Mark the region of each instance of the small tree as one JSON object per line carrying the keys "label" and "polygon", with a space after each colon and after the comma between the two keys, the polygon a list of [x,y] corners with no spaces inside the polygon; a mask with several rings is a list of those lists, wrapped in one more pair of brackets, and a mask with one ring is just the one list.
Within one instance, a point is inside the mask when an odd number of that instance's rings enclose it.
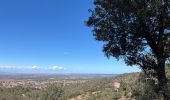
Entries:
{"label": "small tree", "polygon": [[[87,25],[93,28],[94,35],[98,41],[103,41],[104,45],[103,50],[106,56],[108,57],[112,56],[118,59],[122,58],[127,65],[138,65],[145,72],[149,70],[154,70],[155,72],[154,76],[158,79],[159,91],[163,91],[163,87],[167,84],[167,80],[165,72],[165,62],[170,60],[170,0],[94,0],[95,9],[90,11],[92,14],[87,21]],[[166,95],[164,95],[164,96],[166,100]]]}

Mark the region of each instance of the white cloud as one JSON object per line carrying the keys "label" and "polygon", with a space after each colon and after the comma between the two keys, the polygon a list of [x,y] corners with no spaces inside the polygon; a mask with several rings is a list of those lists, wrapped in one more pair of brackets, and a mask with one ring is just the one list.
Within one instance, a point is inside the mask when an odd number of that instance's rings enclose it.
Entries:
{"label": "white cloud", "polygon": [[65,69],[63,67],[55,66],[53,66],[52,69],[55,70],[60,70]]}
{"label": "white cloud", "polygon": [[65,70],[66,68],[58,66],[44,67],[40,66],[42,67],[38,66],[34,65],[35,66],[0,66],[0,70],[56,70],[54,71],[59,70]]}
{"label": "white cloud", "polygon": [[39,67],[34,65],[35,66],[30,67],[33,69],[41,69]]}

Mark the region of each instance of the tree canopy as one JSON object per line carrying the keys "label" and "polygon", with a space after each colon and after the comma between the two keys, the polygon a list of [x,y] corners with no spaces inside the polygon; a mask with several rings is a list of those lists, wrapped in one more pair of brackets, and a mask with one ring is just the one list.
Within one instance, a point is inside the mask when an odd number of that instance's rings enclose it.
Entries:
{"label": "tree canopy", "polygon": [[170,0],[94,0],[95,9],[91,10],[88,10],[92,13],[87,22],[88,26],[93,28],[94,35],[97,40],[104,42],[103,51],[107,57],[114,57],[118,59],[123,59],[127,65],[138,65],[145,72],[148,70],[154,70],[154,76],[158,79],[160,89],[166,82],[165,67],[165,63],[170,61]]}

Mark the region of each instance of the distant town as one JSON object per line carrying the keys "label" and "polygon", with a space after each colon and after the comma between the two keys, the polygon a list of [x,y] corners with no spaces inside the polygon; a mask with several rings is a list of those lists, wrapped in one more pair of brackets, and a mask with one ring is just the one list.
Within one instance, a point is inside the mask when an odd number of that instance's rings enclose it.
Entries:
{"label": "distant town", "polygon": [[89,75],[91,74],[87,74],[85,75],[0,75],[0,87],[13,88],[11,87],[21,86],[33,88],[40,89],[43,87],[45,87],[50,84],[57,83],[61,83],[65,85],[73,84],[78,83],[83,83],[89,80],[99,79],[100,78],[112,76],[116,76],[114,75],[108,75],[110,74],[106,75],[102,74],[97,75],[93,74]]}

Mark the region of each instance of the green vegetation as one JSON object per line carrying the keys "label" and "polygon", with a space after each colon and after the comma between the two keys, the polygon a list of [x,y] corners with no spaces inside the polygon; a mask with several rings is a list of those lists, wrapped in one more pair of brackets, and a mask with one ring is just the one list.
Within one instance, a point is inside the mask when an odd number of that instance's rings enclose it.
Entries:
{"label": "green vegetation", "polygon": [[[123,74],[116,77],[105,78],[93,80],[90,80],[86,82],[82,83],[72,83],[64,85],[63,83],[59,83],[49,84],[48,86],[41,89],[31,88],[18,86],[11,88],[0,88],[0,100],[116,100],[120,99],[131,100],[163,100],[163,96],[160,94],[155,92],[158,88],[156,87],[158,87],[155,81],[147,78],[144,73],[131,73],[129,74]],[[120,84],[120,88],[116,92],[113,86],[113,83],[116,79]],[[165,86],[166,95],[170,95],[170,81],[167,86]],[[166,73],[168,78],[170,79],[170,67],[166,66]]]}
{"label": "green vegetation", "polygon": [[93,34],[97,41],[101,41],[104,43],[103,47],[103,51],[105,55],[109,58],[109,57],[113,57],[119,59],[123,59],[128,66],[136,65],[140,67],[145,73],[145,74],[153,72],[150,75],[158,80],[157,87],[159,88],[154,92],[158,92],[163,95],[165,100],[169,99],[164,90],[166,84],[167,86],[167,78],[165,72],[165,63],[170,61],[170,32],[165,30],[169,30],[170,26],[170,18],[169,14],[170,4],[169,0],[94,0],[94,8],[90,10],[91,14],[86,22],[87,26],[92,27]]}

